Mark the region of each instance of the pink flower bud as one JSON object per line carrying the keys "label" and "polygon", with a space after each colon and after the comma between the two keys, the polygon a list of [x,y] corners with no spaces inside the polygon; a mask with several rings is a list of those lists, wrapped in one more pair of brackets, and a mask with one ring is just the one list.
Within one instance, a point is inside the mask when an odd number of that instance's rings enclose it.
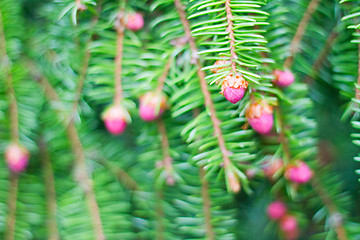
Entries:
{"label": "pink flower bud", "polygon": [[127,20],[126,26],[129,30],[133,31],[137,31],[144,27],[144,21],[143,16],[139,13],[135,13],[133,14],[129,14]]}
{"label": "pink flower bud", "polygon": [[243,75],[238,75],[228,74],[230,75],[226,76],[222,83],[221,92],[225,97],[228,101],[234,104],[241,100],[245,93],[246,88],[247,90],[248,82],[241,76]]}
{"label": "pink flower bud", "polygon": [[9,169],[14,172],[17,173],[22,172],[27,166],[29,158],[29,153],[27,149],[15,143],[13,143],[7,147],[5,154],[5,158]]}
{"label": "pink flower bud", "polygon": [[279,70],[275,70],[274,73],[275,79],[273,80],[274,84],[280,87],[286,87],[290,85],[294,82],[295,78],[292,72],[288,70],[283,71]]}
{"label": "pink flower bud", "polygon": [[273,118],[273,114],[272,107],[268,105],[265,101],[261,101],[260,103],[254,102],[249,107],[246,112],[246,116],[248,120],[249,123],[254,130],[260,134],[266,135],[266,134],[270,133],[271,129],[272,129],[274,120]]}
{"label": "pink flower bud", "polygon": [[114,135],[118,135],[122,133],[123,133],[126,128],[127,124],[127,115],[128,115],[125,109],[119,105],[114,105],[110,107],[103,113],[103,119],[106,127],[109,132]]}
{"label": "pink flower bud", "polygon": [[268,179],[273,180],[275,174],[283,168],[283,163],[282,159],[275,159],[271,161],[269,161],[265,163],[263,168],[264,172],[265,175]]}
{"label": "pink flower bud", "polygon": [[291,181],[295,183],[299,183],[300,184],[308,182],[311,178],[313,174],[312,170],[309,167],[305,162],[301,161],[298,161],[294,164],[296,165],[290,165],[287,169],[285,173],[285,177]]}
{"label": "pink flower bud", "polygon": [[281,201],[275,201],[271,203],[270,203],[267,209],[267,213],[270,219],[274,220],[278,220],[286,214],[287,210],[287,208],[285,204]]}
{"label": "pink flower bud", "polygon": [[298,238],[299,232],[298,227],[298,223],[295,217],[290,215],[286,215],[280,219],[280,228],[281,230],[284,234],[285,239],[290,240],[294,240]]}
{"label": "pink flower bud", "polygon": [[257,173],[257,169],[255,168],[250,168],[248,169],[247,169],[245,173],[248,178],[250,179],[254,178]]}
{"label": "pink flower bud", "polygon": [[151,92],[149,92],[140,98],[140,102],[139,113],[141,118],[145,121],[152,121],[156,119],[160,116],[162,115],[166,108],[166,97],[161,93]]}

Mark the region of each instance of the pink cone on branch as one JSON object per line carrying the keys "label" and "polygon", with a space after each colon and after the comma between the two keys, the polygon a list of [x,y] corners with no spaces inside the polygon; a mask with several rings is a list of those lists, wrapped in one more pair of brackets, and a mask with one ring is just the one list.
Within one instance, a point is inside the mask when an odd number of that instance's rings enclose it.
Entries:
{"label": "pink cone on branch", "polygon": [[29,153],[27,149],[20,145],[16,143],[11,143],[7,148],[5,154],[5,158],[9,169],[14,172],[17,173],[24,171],[27,166],[29,158]]}
{"label": "pink cone on branch", "polygon": [[127,18],[126,26],[129,30],[133,31],[137,31],[143,28],[144,24],[144,20],[142,15],[139,13],[132,13],[134,14],[129,14]]}
{"label": "pink cone on branch", "polygon": [[285,239],[290,240],[294,240],[298,238],[299,232],[298,227],[298,223],[295,217],[290,215],[286,215],[280,219],[280,230],[283,232]]}
{"label": "pink cone on branch", "polygon": [[303,184],[304,183],[308,182],[311,178],[313,174],[312,170],[310,168],[305,162],[298,160],[296,163],[291,165],[287,167],[285,174],[285,178],[295,183]]}
{"label": "pink cone on branch", "polygon": [[166,108],[166,98],[164,94],[160,92],[147,92],[146,94],[141,97],[140,98],[140,102],[139,113],[141,118],[145,121],[153,121],[160,117],[162,115]]}
{"label": "pink cone on branch", "polygon": [[267,208],[267,215],[268,215],[270,219],[274,220],[278,220],[283,217],[286,213],[287,212],[287,208],[285,204],[281,201],[275,201],[271,203],[270,203]]}
{"label": "pink cone on branch", "polygon": [[242,75],[238,74],[234,75],[230,73],[228,76],[226,76],[222,83],[221,89],[222,91],[221,92],[228,101],[234,104],[241,100],[243,97],[248,86],[248,82],[244,79]]}
{"label": "pink cone on branch", "polygon": [[283,168],[283,163],[282,159],[275,159],[270,161],[269,161],[264,164],[263,169],[265,175],[268,179],[273,180],[275,175]]}
{"label": "pink cone on branch", "polygon": [[114,135],[118,135],[124,132],[126,128],[129,117],[128,112],[120,105],[112,105],[103,112],[102,118],[108,131],[112,134]]}
{"label": "pink cone on branch", "polygon": [[219,70],[224,69],[228,66],[224,66],[221,65],[229,65],[230,67],[231,61],[227,60],[217,60],[214,64],[214,66],[219,66],[223,67],[212,68],[211,70],[214,74],[218,72]]}
{"label": "pink cone on branch", "polygon": [[273,113],[272,106],[268,105],[266,101],[262,101],[260,102],[252,102],[246,112],[246,119],[247,117],[249,123],[254,130],[260,134],[264,135],[269,134],[273,126],[274,119],[273,118]]}
{"label": "pink cone on branch", "polygon": [[288,70],[283,71],[279,70],[275,70],[273,74],[274,74],[275,78],[273,81],[275,85],[279,86],[280,87],[286,87],[290,85],[294,82],[295,78],[292,72]]}

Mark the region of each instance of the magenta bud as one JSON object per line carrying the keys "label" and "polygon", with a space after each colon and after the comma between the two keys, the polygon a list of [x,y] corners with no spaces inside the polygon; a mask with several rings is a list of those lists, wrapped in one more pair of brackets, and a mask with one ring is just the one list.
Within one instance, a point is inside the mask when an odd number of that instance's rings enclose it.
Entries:
{"label": "magenta bud", "polygon": [[294,82],[295,78],[292,72],[288,70],[283,71],[279,70],[275,70],[274,73],[275,79],[273,80],[274,84],[280,87],[286,87],[290,85]]}
{"label": "magenta bud", "polygon": [[137,31],[144,27],[144,21],[143,16],[139,13],[132,13],[134,14],[129,14],[127,20],[126,26],[129,30],[133,31]]}
{"label": "magenta bud", "polygon": [[166,98],[162,93],[152,92],[147,92],[145,95],[140,98],[140,102],[139,113],[141,118],[145,121],[151,121],[155,120],[161,116],[165,110],[166,108]]}
{"label": "magenta bud", "polygon": [[27,149],[15,143],[13,143],[7,147],[5,154],[5,158],[9,169],[14,172],[17,173],[24,171],[27,166],[29,158],[29,153]]}
{"label": "magenta bud", "polygon": [[295,165],[292,165],[288,167],[285,173],[285,177],[291,181],[295,183],[303,184],[304,183],[308,182],[311,178],[313,174],[312,170],[309,167],[305,162],[301,161],[297,161]]}
{"label": "magenta bud", "polygon": [[269,134],[272,128],[273,124],[273,115],[268,113],[263,113],[260,117],[256,118],[248,118],[249,123],[254,130],[260,134],[264,135]]}
{"label": "magenta bud", "polygon": [[283,163],[282,159],[274,159],[274,160],[266,162],[263,167],[264,173],[267,178],[271,180],[275,179],[274,178],[274,175],[283,168]]}
{"label": "magenta bud", "polygon": [[225,77],[222,83],[221,89],[222,91],[221,92],[228,101],[234,104],[241,100],[243,97],[247,88],[248,84],[248,82],[244,79],[242,75],[238,74],[234,75],[233,74],[229,74],[229,75]]}
{"label": "magenta bud", "polygon": [[285,204],[281,201],[275,201],[269,204],[267,209],[267,213],[270,219],[274,220],[278,220],[286,214],[287,210],[287,208]]}
{"label": "magenta bud", "polygon": [[284,234],[285,239],[290,240],[294,240],[298,238],[299,232],[298,227],[298,223],[295,217],[290,215],[286,215],[280,219],[280,228],[281,230]]}
{"label": "magenta bud", "polygon": [[245,89],[243,88],[238,88],[226,87],[223,92],[223,94],[228,101],[234,104],[236,103],[242,99],[245,93]]}
{"label": "magenta bud", "polygon": [[252,102],[248,108],[246,112],[246,119],[247,117],[249,123],[254,130],[260,134],[264,135],[270,133],[271,130],[273,125],[274,120],[273,117],[273,113],[272,106],[268,105],[266,101],[263,100],[259,102]]}
{"label": "magenta bud", "polygon": [[107,129],[110,133],[114,135],[118,135],[124,132],[126,128],[127,124],[127,116],[128,114],[124,108],[119,105],[114,105],[110,107],[103,113],[103,120]]}

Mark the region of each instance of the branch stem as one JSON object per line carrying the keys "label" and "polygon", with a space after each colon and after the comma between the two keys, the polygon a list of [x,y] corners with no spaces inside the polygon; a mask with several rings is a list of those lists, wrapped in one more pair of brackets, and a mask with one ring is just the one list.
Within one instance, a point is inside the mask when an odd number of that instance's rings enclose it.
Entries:
{"label": "branch stem", "polygon": [[10,178],[10,184],[8,201],[7,206],[8,206],[8,210],[6,222],[6,226],[5,231],[4,240],[15,240],[15,236],[16,216],[16,204],[17,200],[18,182],[18,175],[13,173],[11,173]]}
{"label": "branch stem", "polygon": [[120,104],[123,98],[122,81],[122,69],[123,49],[123,43],[125,27],[124,11],[122,9],[119,14],[116,21],[117,21],[116,27],[117,35],[116,51],[115,64],[115,72],[114,76],[115,80],[115,88],[114,103],[116,104]]}
{"label": "branch stem", "polygon": [[205,225],[206,239],[211,240],[215,240],[216,236],[211,221],[212,217],[211,212],[211,201],[209,193],[209,183],[207,179],[205,177],[205,171],[202,166],[199,169],[200,173],[201,185],[201,193],[203,201],[203,209]]}
{"label": "branch stem", "polygon": [[43,137],[38,144],[42,161],[43,169],[44,173],[44,177],[46,192],[47,217],[47,232],[49,240],[59,240],[59,234],[57,226],[56,217],[57,209],[56,198],[55,183],[52,166],[46,144]]}
{"label": "branch stem", "polygon": [[164,198],[164,194],[162,189],[157,189],[156,192],[156,219],[157,223],[156,228],[156,239],[159,240],[165,240],[165,238],[164,234],[166,230],[165,228],[164,219],[165,215],[162,202],[163,202]]}
{"label": "branch stem", "polygon": [[[58,110],[57,112],[60,119],[64,119],[62,122],[66,130],[67,135],[75,158],[75,177],[78,183],[82,188],[84,192],[92,222],[94,234],[96,240],[104,240],[105,238],[102,225],[99,208],[96,200],[92,182],[87,172],[87,167],[86,167],[84,151],[77,131],[75,125],[72,121],[67,125],[66,119],[68,119],[68,117],[64,111]],[[40,85],[43,89],[48,100],[54,102],[61,103],[60,99],[55,91],[47,79],[43,76],[39,76],[39,74],[36,74],[39,81]]]}
{"label": "branch stem", "polygon": [[228,25],[227,30],[229,34],[230,46],[230,50],[231,56],[230,56],[232,71],[233,69],[234,74],[236,74],[236,64],[235,60],[239,59],[238,58],[237,55],[235,51],[235,40],[233,28],[233,20],[232,22],[233,17],[230,4],[231,0],[226,0],[225,3],[226,13],[226,17]]}
{"label": "branch stem", "polygon": [[157,121],[158,125],[158,129],[160,133],[161,138],[161,142],[163,155],[163,166],[165,170],[167,176],[166,177],[166,181],[168,185],[173,185],[175,180],[174,181],[173,174],[173,166],[172,164],[173,160],[171,157],[169,152],[170,148],[166,128],[164,122],[162,118],[161,118]]}
{"label": "branch stem", "polygon": [[290,56],[285,60],[284,67],[286,68],[290,68],[293,62],[294,56],[298,51],[299,50],[299,46],[304,34],[312,15],[315,11],[321,0],[311,0],[306,11],[305,12],[299,24],[294,37],[291,42],[290,47]]}
{"label": "branch stem", "polygon": [[[216,136],[221,153],[222,153],[225,172],[227,172],[232,164],[232,163],[229,157],[229,152],[226,147],[225,142],[222,131],[220,125],[220,121],[217,117],[213,101],[212,101],[210,92],[208,88],[208,85],[205,79],[205,73],[201,70],[202,66],[198,58],[196,58],[195,63],[197,67],[197,74],[199,78],[202,92],[205,99],[205,106],[209,109],[210,113],[210,117],[214,128],[214,135]],[[190,25],[188,19],[186,18],[186,14],[180,0],[175,0],[175,5],[180,17],[182,24],[184,27],[185,33],[189,41],[191,51],[192,51],[193,55],[199,51],[196,46],[195,41],[191,34]],[[233,178],[233,185],[240,185],[238,178]]]}
{"label": "branch stem", "polygon": [[168,59],[168,60],[164,68],[164,70],[161,75],[158,81],[158,85],[156,89],[156,92],[161,92],[163,88],[167,77],[173,60],[173,58],[171,55]]}

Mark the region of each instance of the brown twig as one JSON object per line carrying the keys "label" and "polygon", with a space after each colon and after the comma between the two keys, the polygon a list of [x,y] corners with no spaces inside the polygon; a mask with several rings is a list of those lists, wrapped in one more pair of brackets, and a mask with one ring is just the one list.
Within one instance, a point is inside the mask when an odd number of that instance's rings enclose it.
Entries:
{"label": "brown twig", "polygon": [[[201,64],[198,58],[196,58],[195,63],[197,67],[197,74],[200,80],[201,90],[204,96],[205,100],[205,105],[210,111],[210,116],[214,129],[214,135],[216,136],[223,158],[225,172],[227,172],[232,164],[229,156],[229,152],[226,147],[225,142],[222,131],[220,125],[221,121],[217,118],[215,109],[214,104],[211,98],[211,95],[208,89],[208,85],[205,79],[205,73],[201,70],[202,68]],[[198,51],[196,46],[195,41],[191,34],[190,26],[189,22],[186,17],[186,14],[184,10],[180,0],[175,0],[175,5],[180,17],[182,24],[184,27],[185,33],[189,41],[191,51],[192,51],[193,55],[197,53]],[[240,183],[236,176],[232,181],[232,186],[230,186],[231,190],[237,192],[240,188]]]}
{"label": "brown twig", "polygon": [[305,83],[310,84],[312,83],[313,79],[313,78],[320,70],[323,65],[324,61],[328,55],[333,43],[338,35],[338,33],[336,29],[334,29],[330,34],[325,43],[324,47],[323,47],[314,63],[313,63],[310,76],[307,76],[304,80]]}
{"label": "brown twig", "polygon": [[[60,110],[56,110],[60,118],[65,120],[61,121],[66,128],[66,132],[75,158],[75,176],[77,181],[84,191],[86,201],[88,205],[88,209],[91,216],[92,224],[94,229],[94,233],[95,239],[100,240],[104,240],[105,238],[101,221],[99,208],[96,200],[92,182],[88,175],[85,161],[85,157],[82,145],[77,131],[75,126],[73,122],[71,122],[67,125],[66,119],[69,119],[65,112]],[[45,77],[38,74],[34,74],[39,81],[40,84],[43,89],[48,100],[57,102],[61,103],[60,99],[56,92],[48,81]],[[35,69],[34,67],[31,69]]]}
{"label": "brown twig", "polygon": [[303,16],[300,22],[294,37],[290,45],[290,56],[285,60],[284,67],[286,68],[290,68],[293,62],[294,56],[298,51],[299,47],[299,45],[302,39],[308,24],[310,20],[312,15],[316,9],[321,0],[311,0],[306,11]]}
{"label": "brown twig", "polygon": [[165,228],[164,219],[165,215],[162,202],[163,202],[164,198],[164,196],[163,189],[157,189],[156,192],[156,219],[157,223],[156,230],[156,239],[159,240],[165,240],[165,238],[164,234],[166,229]]}
{"label": "brown twig", "polygon": [[205,171],[202,166],[199,169],[200,173],[201,185],[201,193],[203,201],[203,209],[205,224],[206,239],[211,240],[215,240],[216,236],[214,232],[213,226],[211,222],[212,217],[211,214],[211,201],[209,193],[209,183],[207,179],[205,177]]}
{"label": "brown twig", "polygon": [[[69,122],[73,120],[78,107],[84,83],[88,69],[91,55],[90,48],[91,45],[93,40],[93,34],[94,34],[92,30],[94,27],[98,22],[101,9],[102,0],[97,3],[97,9],[96,7],[97,14],[92,20],[92,25],[90,28],[91,30],[90,37],[86,44],[86,50],[83,59],[82,66],[80,70],[79,77],[76,88],[75,93],[75,97],[72,105],[72,109]],[[76,0],[80,5],[81,1],[82,0]]]}
{"label": "brown twig", "polygon": [[280,128],[279,135],[279,142],[281,143],[283,150],[285,158],[286,159],[282,159],[287,163],[291,160],[291,156],[289,143],[287,139],[286,135],[284,131],[285,127],[284,121],[282,115],[280,106],[278,106],[274,109],[276,109],[277,118],[279,118],[279,123],[278,127]]}
{"label": "brown twig", "polygon": [[226,12],[226,16],[228,24],[227,30],[229,34],[230,45],[230,49],[231,55],[230,57],[232,70],[233,70],[234,74],[236,74],[236,63],[237,62],[233,61],[238,59],[237,55],[235,51],[235,40],[233,28],[233,20],[232,22],[233,16],[231,10],[230,4],[231,0],[226,0],[225,3]]}
{"label": "brown twig", "polygon": [[158,85],[156,89],[156,92],[161,92],[165,83],[166,79],[170,69],[173,59],[173,58],[171,55],[168,59],[168,60],[164,68],[164,70],[161,75],[158,81]]}
{"label": "brown twig", "polygon": [[122,89],[122,81],[121,77],[122,73],[122,69],[123,49],[123,43],[125,27],[124,11],[122,9],[118,15],[115,26],[117,33],[116,55],[115,60],[115,76],[114,74],[115,82],[115,88],[114,103],[116,104],[120,104],[122,100],[123,96]]}
{"label": "brown twig", "polygon": [[56,199],[55,183],[54,178],[52,166],[47,148],[44,139],[41,139],[38,144],[42,161],[43,167],[45,184],[46,192],[47,216],[47,232],[49,240],[59,240],[59,234],[57,226],[56,217],[57,208]]}
{"label": "brown twig", "polygon": [[162,118],[161,118],[157,121],[158,125],[158,129],[160,133],[161,138],[161,142],[163,155],[163,159],[162,164],[165,170],[167,176],[166,177],[166,181],[168,185],[172,185],[175,183],[175,179],[173,177],[173,166],[172,164],[173,160],[170,155],[169,151],[170,149],[170,145],[169,145],[167,133],[166,128],[164,122]]}
{"label": "brown twig", "polygon": [[8,211],[4,239],[7,240],[14,240],[15,231],[16,211],[17,194],[18,188],[18,177],[15,173],[11,173],[10,178],[10,184],[8,201],[7,205],[8,207]]}

